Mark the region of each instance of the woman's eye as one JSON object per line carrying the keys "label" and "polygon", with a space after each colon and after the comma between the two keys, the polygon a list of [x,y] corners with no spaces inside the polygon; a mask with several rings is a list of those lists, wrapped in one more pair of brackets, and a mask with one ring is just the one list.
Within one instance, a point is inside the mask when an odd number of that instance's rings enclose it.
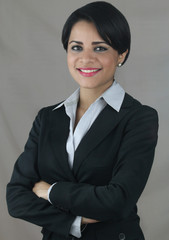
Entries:
{"label": "woman's eye", "polygon": [[72,49],[74,51],[82,51],[82,47],[77,45],[76,46],[72,46],[71,50]]}
{"label": "woman's eye", "polygon": [[98,47],[96,47],[95,50],[97,52],[103,52],[107,50],[107,48],[100,46]]}

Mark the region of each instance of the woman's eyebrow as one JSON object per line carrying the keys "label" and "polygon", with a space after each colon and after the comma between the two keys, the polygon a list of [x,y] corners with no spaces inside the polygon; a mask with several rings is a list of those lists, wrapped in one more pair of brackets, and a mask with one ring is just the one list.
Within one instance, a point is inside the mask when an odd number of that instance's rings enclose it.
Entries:
{"label": "woman's eyebrow", "polygon": [[[104,41],[96,41],[92,42],[92,45],[104,44],[108,44]],[[74,43],[78,44],[83,45],[83,42],[79,41],[77,41],[73,40],[69,42],[69,44]]]}
{"label": "woman's eyebrow", "polygon": [[104,41],[94,41],[96,42],[92,42],[92,45],[104,44],[108,44]]}
{"label": "woman's eyebrow", "polygon": [[77,41],[73,40],[69,42],[69,44],[74,43],[78,44],[83,45],[83,43],[79,41]]}

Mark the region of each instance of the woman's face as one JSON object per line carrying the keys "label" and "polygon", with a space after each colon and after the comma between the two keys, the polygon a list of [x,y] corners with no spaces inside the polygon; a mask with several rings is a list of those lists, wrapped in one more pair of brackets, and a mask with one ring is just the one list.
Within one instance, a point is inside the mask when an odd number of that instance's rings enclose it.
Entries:
{"label": "woman's face", "polygon": [[100,37],[94,24],[86,21],[79,21],[73,26],[68,43],[67,56],[68,67],[71,74],[75,81],[79,84],[81,88],[96,89],[103,91],[107,89],[113,82],[115,71],[118,64],[124,60],[126,54],[119,55],[117,51],[110,46]]}

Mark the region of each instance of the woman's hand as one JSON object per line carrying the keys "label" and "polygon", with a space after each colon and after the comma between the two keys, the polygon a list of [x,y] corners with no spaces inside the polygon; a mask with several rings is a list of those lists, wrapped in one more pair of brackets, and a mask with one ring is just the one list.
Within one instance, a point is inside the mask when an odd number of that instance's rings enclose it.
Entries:
{"label": "woman's hand", "polygon": [[48,200],[48,189],[49,189],[51,185],[43,181],[42,181],[35,183],[35,184],[32,190],[39,198],[44,198],[42,199]]}
{"label": "woman's hand", "polygon": [[[48,200],[48,189],[49,189],[51,185],[43,181],[42,181],[35,183],[35,184],[32,190],[39,198],[44,198],[42,199]],[[83,217],[82,218],[81,222],[82,226],[84,224],[90,224],[100,222],[96,220]]]}
{"label": "woman's hand", "polygon": [[83,217],[82,218],[81,222],[82,226],[84,224],[90,224],[100,222],[97,220],[91,219]]}

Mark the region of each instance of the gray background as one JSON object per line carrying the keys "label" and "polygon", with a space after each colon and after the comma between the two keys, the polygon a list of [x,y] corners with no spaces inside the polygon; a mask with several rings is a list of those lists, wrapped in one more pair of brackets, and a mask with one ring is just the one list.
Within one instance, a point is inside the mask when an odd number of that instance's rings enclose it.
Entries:
{"label": "gray background", "polygon": [[[60,40],[62,27],[69,14],[78,7],[90,2],[86,0],[64,0],[60,1],[54,0],[0,0],[0,113],[0,206],[0,240],[36,240],[41,239],[40,228],[29,223],[16,219],[11,218],[8,214],[5,199],[6,185],[10,178],[14,163],[19,155],[22,151],[35,116],[41,107],[56,103],[67,97],[75,90],[77,86],[69,75],[66,63],[66,54],[63,49]],[[150,177],[147,185],[142,196],[139,201],[139,210],[141,218],[141,224],[147,240],[168,240],[169,234],[169,150],[168,144],[169,140],[169,31],[169,0],[120,0],[110,0],[109,2],[113,4],[122,11],[128,20],[131,27],[132,37],[132,47],[130,57],[125,66],[117,70],[116,79],[125,89],[129,93],[145,104],[150,105],[158,110],[160,121],[159,140],[154,163]]]}

